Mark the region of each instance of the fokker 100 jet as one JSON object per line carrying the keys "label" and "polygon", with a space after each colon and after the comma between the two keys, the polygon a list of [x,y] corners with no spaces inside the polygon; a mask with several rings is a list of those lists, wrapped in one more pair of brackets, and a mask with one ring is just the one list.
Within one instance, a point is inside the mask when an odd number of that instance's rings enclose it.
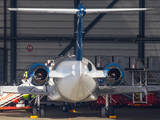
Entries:
{"label": "fokker 100 jet", "polygon": [[[30,86],[0,86],[0,94],[6,93],[10,93],[31,94],[44,95],[48,96],[51,100],[55,101],[70,102],[76,102],[93,101],[97,100],[98,96],[104,94],[115,94],[128,93],[143,92],[146,94],[150,91],[160,91],[160,86],[118,86],[121,82],[124,75],[123,70],[119,65],[115,63],[111,63],[105,66],[103,70],[97,70],[90,60],[86,58],[82,57],[83,45],[83,16],[88,14],[103,13],[111,12],[132,11],[140,11],[153,10],[150,8],[136,8],[114,9],[87,9],[83,7],[82,3],[79,2],[78,9],[66,9],[32,8],[9,8],[10,11],[16,11],[37,12],[44,13],[73,14],[77,14],[78,20],[77,25],[76,55],[69,56],[63,57],[58,60],[51,71],[48,67],[41,63],[35,63],[31,65],[28,71],[28,75],[31,79],[30,80]],[[107,86],[99,86],[98,78],[104,78],[111,85]],[[40,72],[43,76],[37,76]],[[112,73],[116,74],[111,77]],[[48,84],[49,81],[52,84]]]}

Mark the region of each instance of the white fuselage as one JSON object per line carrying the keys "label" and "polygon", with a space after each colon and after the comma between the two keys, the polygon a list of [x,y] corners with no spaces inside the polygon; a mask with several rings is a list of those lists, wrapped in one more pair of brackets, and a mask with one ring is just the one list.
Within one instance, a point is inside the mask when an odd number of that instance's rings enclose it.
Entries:
{"label": "white fuselage", "polygon": [[[88,76],[88,73],[91,72],[95,72],[96,70],[96,68],[94,66],[88,59],[84,58],[83,57],[82,61],[76,61],[74,58],[76,57],[68,57],[68,58],[64,60],[57,65],[56,69],[55,69],[60,76],[63,76],[63,78],[59,78],[55,80],[54,80],[56,88],[57,89],[60,96],[64,99],[69,101],[73,101],[77,102],[80,101],[84,101],[90,97],[92,97],[93,100],[96,100],[97,98],[97,96],[94,96],[93,93],[95,91],[97,84],[95,80],[92,77]],[[91,70],[89,70],[88,65],[90,63],[92,67]]]}

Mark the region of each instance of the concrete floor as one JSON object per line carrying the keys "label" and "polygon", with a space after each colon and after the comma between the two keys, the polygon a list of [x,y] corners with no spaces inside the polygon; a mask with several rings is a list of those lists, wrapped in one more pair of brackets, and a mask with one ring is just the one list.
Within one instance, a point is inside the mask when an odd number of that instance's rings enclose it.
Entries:
{"label": "concrete floor", "polygon": [[[46,113],[47,111],[46,115],[45,120],[70,120],[71,117],[71,120],[110,120],[112,119],[105,117],[107,118],[101,118],[100,116],[100,112],[95,110],[93,111],[86,108],[78,108],[74,109],[77,111],[74,113],[68,113],[62,112],[61,108],[59,107],[55,107],[57,108],[47,108]],[[136,108],[122,107],[120,108],[115,108],[115,115],[118,117],[114,120],[160,120],[160,108],[154,108],[156,109],[150,108]],[[0,113],[0,120],[23,120],[29,120],[30,118],[31,113],[29,111],[23,110],[15,110],[13,111],[5,111],[2,113]],[[40,119],[45,119],[43,118],[37,118],[37,120]]]}

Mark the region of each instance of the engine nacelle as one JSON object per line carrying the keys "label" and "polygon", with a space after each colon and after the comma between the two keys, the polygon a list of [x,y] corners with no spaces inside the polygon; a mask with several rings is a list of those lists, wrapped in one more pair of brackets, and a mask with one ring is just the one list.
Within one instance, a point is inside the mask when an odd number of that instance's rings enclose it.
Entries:
{"label": "engine nacelle", "polygon": [[111,85],[116,86],[114,85],[119,85],[120,84],[123,77],[124,77],[124,73],[122,68],[119,64],[115,63],[111,63],[107,65],[106,65],[103,70],[104,74],[106,77],[106,82],[110,84]]}
{"label": "engine nacelle", "polygon": [[28,70],[28,77],[32,77],[31,81],[30,81],[33,85],[37,85],[40,86],[44,85],[48,82],[49,78],[49,68],[43,64],[41,63],[35,63],[31,65]]}

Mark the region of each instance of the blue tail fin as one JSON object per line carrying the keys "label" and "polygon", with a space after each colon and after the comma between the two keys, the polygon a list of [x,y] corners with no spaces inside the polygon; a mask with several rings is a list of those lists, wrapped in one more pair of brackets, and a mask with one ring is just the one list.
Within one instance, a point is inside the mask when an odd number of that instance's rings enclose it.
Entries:
{"label": "blue tail fin", "polygon": [[77,29],[77,33],[76,48],[76,59],[77,61],[81,61],[82,60],[82,56],[83,44],[83,17],[85,14],[85,9],[82,4],[83,3],[79,3],[78,7],[77,18],[78,16]]}

